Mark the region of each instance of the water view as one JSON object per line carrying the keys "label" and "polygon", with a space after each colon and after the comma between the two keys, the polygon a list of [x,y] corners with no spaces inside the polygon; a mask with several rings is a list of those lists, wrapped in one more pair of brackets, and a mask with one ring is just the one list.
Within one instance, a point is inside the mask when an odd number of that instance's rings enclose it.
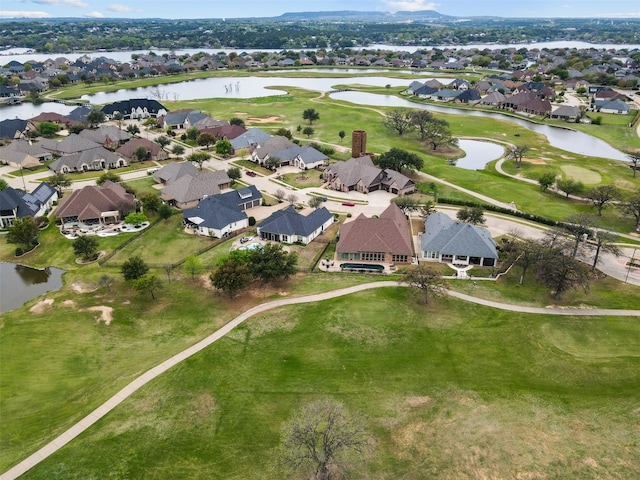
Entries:
{"label": "water view", "polygon": [[458,147],[465,151],[466,156],[456,161],[456,166],[461,168],[473,170],[481,170],[485,168],[487,163],[499,159],[504,153],[504,147],[498,144],[483,141],[462,139],[458,141]]}
{"label": "water view", "polygon": [[0,262],[0,312],[5,312],[20,307],[26,302],[43,294],[49,291],[54,291],[59,289],[63,286],[62,277],[64,270],[52,267],[41,270],[17,264]]}

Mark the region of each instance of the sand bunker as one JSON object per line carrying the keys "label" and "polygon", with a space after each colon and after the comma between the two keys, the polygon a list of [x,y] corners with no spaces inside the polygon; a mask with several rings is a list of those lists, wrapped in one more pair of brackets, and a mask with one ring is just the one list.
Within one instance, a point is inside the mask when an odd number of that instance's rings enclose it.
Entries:
{"label": "sand bunker", "polygon": [[76,308],[77,306],[76,302],[72,300],[66,300],[62,302],[61,305],[73,308]]}
{"label": "sand bunker", "polygon": [[106,306],[96,306],[77,310],[83,312],[87,311],[94,312],[99,312],[102,314],[96,319],[96,323],[99,323],[100,321],[104,321],[106,325],[110,324],[112,320],[112,316],[113,308]]}
{"label": "sand bunker", "polygon": [[279,119],[280,119],[280,116],[271,116],[264,118],[250,117],[246,119],[246,122],[255,123],[272,123],[276,122],[281,123]]}
{"label": "sand bunker", "polygon": [[89,293],[94,291],[97,290],[97,287],[88,285],[81,282],[74,282],[71,287],[74,292],[79,293]]}
{"label": "sand bunker", "polygon": [[523,162],[527,162],[533,164],[543,165],[546,164],[546,161],[542,159],[523,158],[522,160]]}
{"label": "sand bunker", "polygon": [[31,307],[29,311],[34,314],[41,314],[47,311],[51,306],[54,302],[54,299],[46,298],[45,298],[36,303],[35,305]]}

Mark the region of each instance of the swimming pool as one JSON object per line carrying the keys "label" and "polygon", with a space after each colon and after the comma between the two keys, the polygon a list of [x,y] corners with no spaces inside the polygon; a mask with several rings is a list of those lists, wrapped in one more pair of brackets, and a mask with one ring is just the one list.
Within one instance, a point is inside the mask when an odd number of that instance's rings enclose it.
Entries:
{"label": "swimming pool", "polygon": [[252,242],[252,243],[242,246],[239,247],[238,250],[247,250],[262,249],[262,244],[261,244],[258,242]]}
{"label": "swimming pool", "polygon": [[342,270],[355,270],[370,271],[382,273],[385,270],[383,265],[374,264],[352,263],[342,263],[340,266]]}

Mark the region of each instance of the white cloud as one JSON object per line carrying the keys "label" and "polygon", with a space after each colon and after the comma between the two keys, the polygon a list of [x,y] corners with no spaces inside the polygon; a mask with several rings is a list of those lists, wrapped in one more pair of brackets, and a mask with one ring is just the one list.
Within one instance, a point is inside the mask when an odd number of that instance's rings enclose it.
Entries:
{"label": "white cloud", "polygon": [[439,4],[432,2],[428,2],[425,0],[402,0],[398,1],[390,0],[386,0],[385,2],[392,11],[411,11],[432,10],[436,10],[436,8]]}
{"label": "white cloud", "polygon": [[129,12],[133,11],[133,8],[124,5],[118,4],[109,4],[107,8],[108,10],[116,12]]}
{"label": "white cloud", "polygon": [[619,13],[603,14],[597,16],[599,16],[609,18],[640,18],[640,12],[637,12],[633,13]]}
{"label": "white cloud", "polygon": [[48,13],[40,11],[0,11],[0,18],[49,18],[50,16]]}
{"label": "white cloud", "polygon": [[55,6],[71,6],[81,8],[85,8],[89,5],[79,0],[33,0],[34,3],[45,4]]}
{"label": "white cloud", "polygon": [[94,12],[89,12],[84,15],[84,17],[93,18],[104,18],[104,15],[101,13],[97,11],[92,11]]}

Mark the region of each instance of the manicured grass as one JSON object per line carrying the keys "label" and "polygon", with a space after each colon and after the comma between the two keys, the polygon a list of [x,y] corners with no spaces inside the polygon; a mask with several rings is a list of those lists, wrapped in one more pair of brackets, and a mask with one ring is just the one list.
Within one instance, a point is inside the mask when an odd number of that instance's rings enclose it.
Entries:
{"label": "manicured grass", "polygon": [[288,184],[296,188],[300,189],[312,187],[320,187],[322,184],[322,180],[320,180],[320,175],[319,171],[315,170],[309,170],[304,172],[296,173],[292,173],[283,175],[284,179],[283,181]]}
{"label": "manicured grass", "polygon": [[132,180],[128,180],[125,182],[128,187],[132,188],[135,192],[136,198],[140,198],[142,196],[146,194],[153,194],[159,197],[161,190],[153,187],[159,184],[150,176]]}
{"label": "manicured grass", "polygon": [[636,478],[640,474],[636,420],[637,398],[640,393],[639,323],[630,318],[593,318],[516,315],[448,299],[424,308],[405,288],[390,288],[323,302],[280,309],[257,316],[214,345],[161,376],[136,394],[94,427],[25,475],[28,479],[101,477],[107,470],[112,478],[289,478],[284,472],[271,469],[271,449],[278,444],[281,425],[300,405],[329,395],[345,403],[348,408],[365,414],[375,448],[364,463],[353,466],[351,479],[426,478],[512,478],[517,471],[531,478]]}
{"label": "manicured grass", "polygon": [[238,166],[243,167],[249,170],[252,170],[265,176],[271,175],[273,172],[261,166],[256,163],[249,160],[245,160],[239,159],[241,160],[234,160],[233,163]]}

